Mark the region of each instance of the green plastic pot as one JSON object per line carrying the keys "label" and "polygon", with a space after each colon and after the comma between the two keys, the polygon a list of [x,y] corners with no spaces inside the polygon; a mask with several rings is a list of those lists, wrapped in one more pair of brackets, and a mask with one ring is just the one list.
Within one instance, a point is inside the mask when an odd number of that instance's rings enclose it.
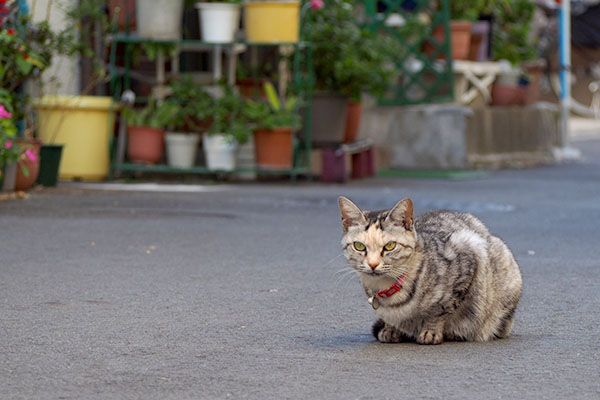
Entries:
{"label": "green plastic pot", "polygon": [[41,146],[40,153],[40,169],[37,181],[41,185],[49,187],[53,187],[57,185],[59,172],[60,163],[62,155],[63,145],[61,144],[45,144]]}

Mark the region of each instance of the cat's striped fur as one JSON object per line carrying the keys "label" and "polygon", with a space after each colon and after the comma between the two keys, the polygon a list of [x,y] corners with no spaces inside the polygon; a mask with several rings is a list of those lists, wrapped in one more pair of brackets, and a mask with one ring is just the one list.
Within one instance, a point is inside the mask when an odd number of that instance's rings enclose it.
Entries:
{"label": "cat's striped fur", "polygon": [[[390,210],[378,212],[364,212],[348,199],[340,196],[339,201],[344,232],[342,242],[344,253],[351,267],[358,271],[366,294],[369,298],[393,285],[400,277],[405,276],[401,290],[388,298],[378,298],[380,306],[375,310],[380,320],[373,325],[373,333],[380,342],[396,342],[413,339],[422,344],[440,344],[444,339],[453,340],[485,341],[508,336],[512,329],[515,311],[521,295],[522,281],[519,268],[512,254],[502,240],[490,234],[482,222],[470,214],[446,211],[434,211],[414,219],[412,200],[404,199]],[[395,250],[386,251],[383,246],[390,242],[396,242]],[[354,246],[355,241],[365,245],[365,251],[357,251]]]}

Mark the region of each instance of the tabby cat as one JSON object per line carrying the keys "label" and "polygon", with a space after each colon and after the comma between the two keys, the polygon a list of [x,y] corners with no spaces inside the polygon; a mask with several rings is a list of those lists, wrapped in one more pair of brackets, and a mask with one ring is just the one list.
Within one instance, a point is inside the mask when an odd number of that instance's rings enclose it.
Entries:
{"label": "tabby cat", "polygon": [[507,337],[512,329],[515,311],[522,292],[522,280],[519,268],[511,252],[501,239],[490,234],[482,222],[470,214],[450,211],[432,211],[414,219],[412,201],[408,198],[399,202],[390,210],[376,212],[362,211],[349,199],[340,196],[339,200],[343,229],[342,247],[350,266],[359,273],[363,288],[379,319],[373,326],[372,333],[381,342],[398,342],[409,340],[422,344],[440,344],[444,340],[484,341]]}

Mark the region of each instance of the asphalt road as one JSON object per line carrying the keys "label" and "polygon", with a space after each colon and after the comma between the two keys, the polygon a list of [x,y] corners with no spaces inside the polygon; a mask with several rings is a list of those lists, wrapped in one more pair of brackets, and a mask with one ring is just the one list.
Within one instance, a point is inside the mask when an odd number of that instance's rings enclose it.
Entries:
{"label": "asphalt road", "polygon": [[[0,399],[218,399],[222,398],[433,399],[600,399],[600,141],[580,142],[588,161],[530,169],[495,172],[484,178],[465,180],[376,179],[343,185],[295,184],[198,186],[196,193],[100,191],[68,186],[33,193],[28,200],[0,201]],[[418,214],[434,207],[473,212],[509,244],[520,264],[524,279],[524,291],[511,338],[485,343],[445,343],[439,346],[377,343],[369,333],[374,316],[354,276],[345,274],[339,243],[341,234],[336,196],[347,195],[363,208],[382,209],[407,196],[413,197]]]}

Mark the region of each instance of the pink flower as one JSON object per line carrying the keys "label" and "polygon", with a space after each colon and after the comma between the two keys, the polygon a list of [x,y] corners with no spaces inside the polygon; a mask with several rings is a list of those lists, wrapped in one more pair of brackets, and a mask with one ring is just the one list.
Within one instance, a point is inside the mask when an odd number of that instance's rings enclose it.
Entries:
{"label": "pink flower", "polygon": [[3,119],[12,118],[12,114],[6,110],[4,106],[2,105],[0,105],[0,119]]}
{"label": "pink flower", "polygon": [[27,149],[25,152],[26,157],[32,162],[35,162],[36,160],[36,155],[34,151],[30,149]]}
{"label": "pink flower", "polygon": [[10,149],[11,148],[13,143],[11,142],[13,141],[8,140],[10,141],[6,141],[5,146],[6,149]]}
{"label": "pink flower", "polygon": [[310,7],[314,10],[319,10],[324,7],[324,1],[322,0],[311,0],[310,3]]}

